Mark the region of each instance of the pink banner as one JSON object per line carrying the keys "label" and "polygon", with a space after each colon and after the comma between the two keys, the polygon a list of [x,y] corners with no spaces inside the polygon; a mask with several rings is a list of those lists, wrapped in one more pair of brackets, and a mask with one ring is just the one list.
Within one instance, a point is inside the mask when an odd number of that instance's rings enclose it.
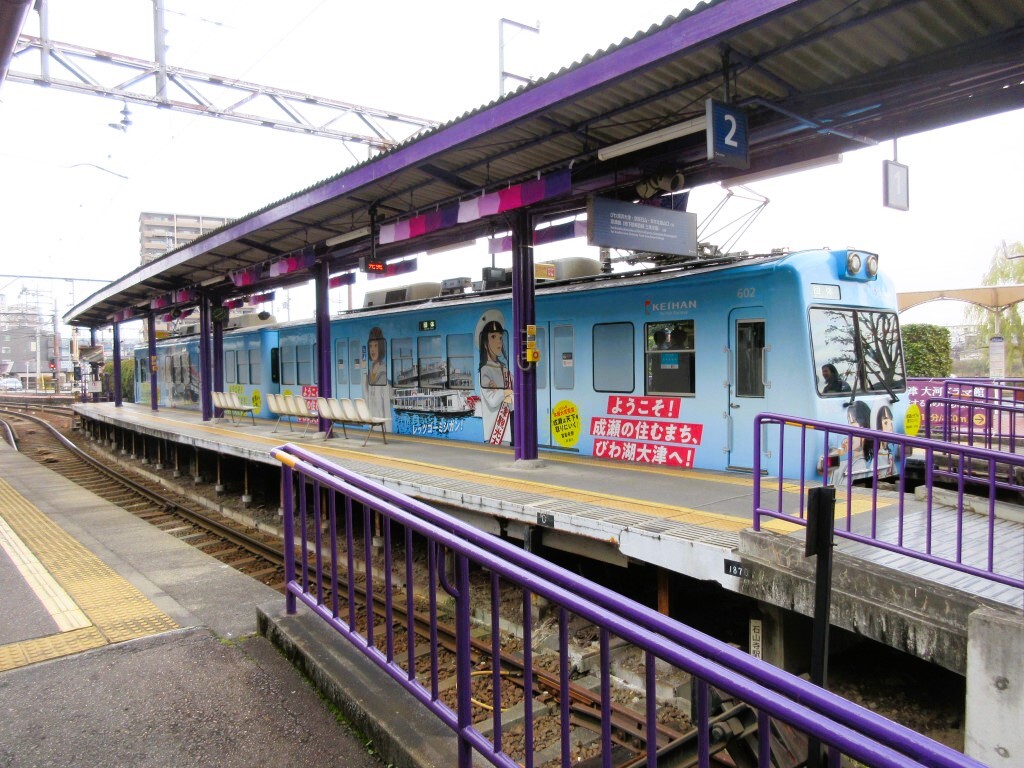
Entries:
{"label": "pink banner", "polygon": [[701,445],[703,424],[635,419],[625,419],[610,417],[592,417],[590,432],[591,436],[618,438],[629,440],[647,440],[684,445]]}
{"label": "pink banner", "polygon": [[680,447],[614,440],[599,439],[594,441],[594,456],[598,458],[606,458],[615,460],[689,468],[693,466],[695,451],[691,448]]}
{"label": "pink banner", "polygon": [[680,414],[680,398],[676,397],[650,396],[614,396],[609,396],[607,408],[607,414],[614,416],[632,416],[677,419]]}

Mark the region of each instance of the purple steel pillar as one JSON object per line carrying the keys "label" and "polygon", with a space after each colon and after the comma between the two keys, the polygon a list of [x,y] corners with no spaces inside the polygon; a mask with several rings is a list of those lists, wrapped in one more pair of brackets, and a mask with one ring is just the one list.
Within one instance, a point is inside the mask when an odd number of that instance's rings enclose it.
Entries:
{"label": "purple steel pillar", "polygon": [[[90,362],[90,372],[91,374],[90,383],[99,381],[100,367],[99,363],[94,363]],[[90,346],[95,347],[97,343],[96,329],[92,326],[90,329]],[[92,402],[96,403],[99,399],[99,388],[95,387],[92,393]]]}
{"label": "purple steel pillar", "polygon": [[[325,260],[318,262],[315,277],[315,308],[317,355],[317,373],[318,395],[324,397],[332,397],[331,374],[330,310],[329,303],[329,263]],[[330,421],[321,416],[319,420],[319,430],[325,432],[331,427]]]}
{"label": "purple steel pillar", "polygon": [[213,417],[210,355],[211,335],[211,307],[209,295],[203,294],[200,297],[200,340],[199,357],[201,394],[200,398],[203,421],[210,421]]}
{"label": "purple steel pillar", "polygon": [[[211,311],[213,340],[213,357],[212,364],[213,368],[212,389],[216,391],[224,391],[224,367],[223,342],[224,320],[221,312],[217,312],[214,306]],[[211,303],[215,300],[211,296]]]}
{"label": "purple steel pillar", "polygon": [[515,454],[517,460],[533,460],[538,458],[536,371],[534,364],[524,365],[526,325],[535,324],[535,306],[532,216],[523,208],[514,214],[512,230],[513,268],[513,327],[510,332],[510,345],[512,349],[514,410],[513,415]]}
{"label": "purple steel pillar", "polygon": [[115,407],[122,407],[121,373],[120,338],[119,323],[115,321],[113,324],[113,388]]}
{"label": "purple steel pillar", "polygon": [[147,339],[148,345],[147,364],[150,370],[151,410],[158,411],[158,373],[156,342],[155,314],[151,311],[148,316],[147,325]]}

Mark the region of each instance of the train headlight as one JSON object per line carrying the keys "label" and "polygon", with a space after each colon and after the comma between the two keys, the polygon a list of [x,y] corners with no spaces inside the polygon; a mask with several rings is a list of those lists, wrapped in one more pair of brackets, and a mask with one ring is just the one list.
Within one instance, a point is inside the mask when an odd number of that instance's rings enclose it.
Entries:
{"label": "train headlight", "polygon": [[866,271],[869,278],[873,278],[877,276],[878,270],[878,257],[875,253],[868,256],[866,263]]}
{"label": "train headlight", "polygon": [[847,262],[846,266],[848,276],[856,276],[860,271],[862,263],[860,254],[855,252],[849,252],[847,256]]}

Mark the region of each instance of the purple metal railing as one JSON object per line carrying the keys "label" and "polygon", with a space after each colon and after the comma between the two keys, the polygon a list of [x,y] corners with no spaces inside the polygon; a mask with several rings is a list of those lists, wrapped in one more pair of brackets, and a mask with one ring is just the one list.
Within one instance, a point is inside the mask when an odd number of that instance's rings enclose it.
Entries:
{"label": "purple metal railing", "polygon": [[[907,378],[908,394],[912,402],[925,409],[929,400],[937,402],[951,400],[948,408],[932,409],[929,420],[923,425],[926,437],[956,441],[951,435],[965,431],[968,426],[968,408],[971,403],[983,403],[1010,408],[1024,408],[1024,381],[1017,379],[941,379]],[[1017,436],[1023,435],[1019,425],[1008,420],[1008,414],[1004,414],[1001,420],[970,421],[973,435],[978,438],[991,432],[992,441],[1005,440],[1007,431],[1013,427]]]}
{"label": "purple metal railing", "polygon": [[[491,652],[499,659],[501,591],[514,590],[522,607],[523,680],[535,678],[533,612],[536,598],[545,601],[557,623],[560,763],[568,767],[575,733],[570,722],[569,618],[575,615],[599,629],[601,721],[600,745],[605,767],[612,764],[611,638],[615,635],[640,649],[644,660],[647,766],[658,765],[655,659],[692,674],[695,707],[690,720],[697,724],[696,751],[699,766],[708,766],[714,743],[730,727],[713,706],[712,686],[718,695],[746,704],[756,713],[759,734],[768,734],[784,725],[826,746],[829,764],[837,767],[844,754],[867,766],[981,766],[971,759],[783,671],[466,524],[431,507],[335,465],[301,447],[285,445],[271,452],[281,462],[285,541],[299,543],[299,563],[291,546],[285,548],[287,579],[286,605],[292,614],[300,601],[386,672],[456,733],[459,767],[471,766],[474,751],[492,764],[512,768],[520,764],[507,752],[501,694],[506,684],[498,663],[491,670],[492,689],[486,694],[471,690],[471,588],[490,590]],[[456,686],[454,707],[442,700],[438,682],[442,651],[438,638],[439,592],[447,593],[454,618]],[[394,616],[401,596],[394,582],[394,573],[404,573],[404,610],[411,615],[416,604],[427,603],[428,637],[406,631],[407,653],[404,661],[395,654]],[[361,629],[355,612],[354,577],[363,576],[367,591],[382,582],[384,642],[375,637],[372,617]],[[534,765],[533,685],[524,688],[522,765]],[[780,743],[754,735],[746,744],[761,768],[769,768]],[[427,549],[427,583],[414,583],[414,542]],[[378,518],[383,539],[383,569],[377,574],[370,541]],[[491,715],[474,722],[474,696],[484,696]],[[425,642],[429,650],[429,668],[416,668],[417,648]],[[347,582],[344,612],[338,595],[341,579]],[[400,551],[404,563],[398,569],[392,559]],[[321,520],[325,521],[328,542],[321,536]],[[340,540],[346,549],[339,563]]]}
{"label": "purple metal railing", "polygon": [[[879,505],[879,469],[876,462],[868,467],[870,487],[864,494],[854,493],[854,474],[848,472],[837,496],[835,535],[1023,590],[1024,579],[1015,543],[1001,541],[997,558],[996,511],[998,489],[1022,489],[1017,480],[1024,471],[1024,456],[971,445],[920,438],[834,423],[766,413],[755,417],[755,477],[762,476],[762,434],[777,433],[770,467],[764,467],[767,476],[753,487],[753,527],[759,531],[766,516],[806,526],[806,493],[809,488],[826,484],[826,475],[809,477],[805,469],[799,478],[783,478],[771,469],[781,465],[785,450],[813,451],[822,456],[831,452],[826,447],[842,441],[841,457],[851,466],[856,456],[858,441],[868,441],[876,458],[883,443],[895,452],[898,477],[892,478],[897,497]],[[906,463],[912,450],[915,461],[923,461],[925,493],[919,503],[906,488]],[[935,480],[939,478],[955,484],[956,502],[955,508],[935,502]],[[984,501],[985,511],[981,514],[964,509],[969,490]],[[867,503],[868,509],[857,515],[860,503]],[[935,534],[941,528],[944,534],[941,540]],[[1018,527],[1013,536],[1022,536]],[[981,548],[972,544],[981,539]]]}
{"label": "purple metal railing", "polygon": [[[997,402],[977,401],[960,397],[932,397],[925,402],[925,437],[1016,454],[1024,447],[1024,407]],[[997,468],[995,481],[998,487],[1017,492],[1024,492],[1024,474],[1013,472],[1009,464]],[[936,474],[955,479],[958,469],[950,459],[944,464],[937,464],[935,468]],[[986,480],[983,466],[981,475],[973,465],[967,464],[964,468],[965,473]]]}

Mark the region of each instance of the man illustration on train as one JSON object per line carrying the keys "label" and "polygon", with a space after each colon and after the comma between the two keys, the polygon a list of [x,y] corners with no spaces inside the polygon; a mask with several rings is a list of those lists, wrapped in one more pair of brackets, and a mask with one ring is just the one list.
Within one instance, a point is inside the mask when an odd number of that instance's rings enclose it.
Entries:
{"label": "man illustration on train", "polygon": [[507,361],[503,315],[495,310],[489,310],[482,316],[477,329],[480,360],[478,372],[481,398],[479,408],[483,423],[483,439],[491,445],[511,444],[512,436],[512,413],[513,407],[512,380]]}

